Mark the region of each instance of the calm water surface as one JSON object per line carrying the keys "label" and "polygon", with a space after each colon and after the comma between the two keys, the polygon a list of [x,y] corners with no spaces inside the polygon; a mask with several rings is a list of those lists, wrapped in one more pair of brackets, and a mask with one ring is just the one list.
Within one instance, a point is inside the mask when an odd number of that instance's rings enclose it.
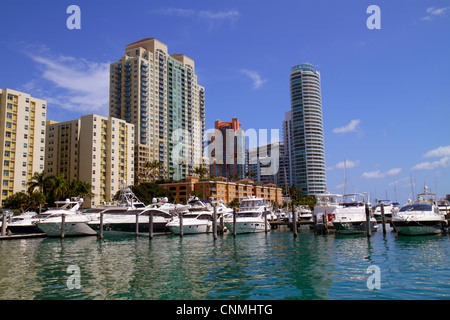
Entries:
{"label": "calm water surface", "polygon": [[[364,236],[316,235],[308,229],[302,229],[296,239],[290,232],[277,230],[267,233],[239,235],[235,238],[226,234],[213,241],[212,234],[186,235],[182,238],[175,236],[157,236],[151,241],[145,236],[120,236],[105,232],[105,238],[99,241],[94,237],[55,239],[46,238],[0,241],[0,299],[240,299],[450,299],[450,235],[446,234],[429,236],[405,237],[389,231],[385,237],[379,230],[369,239]],[[67,281],[71,275],[66,269],[72,265],[78,266],[80,273],[81,289],[68,289]],[[376,290],[370,290],[366,283],[371,274],[366,271],[371,266],[377,266],[380,271],[380,287]]]}

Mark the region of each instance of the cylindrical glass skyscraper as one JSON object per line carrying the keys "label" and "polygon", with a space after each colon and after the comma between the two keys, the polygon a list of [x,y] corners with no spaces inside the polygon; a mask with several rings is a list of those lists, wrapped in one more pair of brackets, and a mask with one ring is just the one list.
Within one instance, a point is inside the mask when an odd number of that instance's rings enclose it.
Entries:
{"label": "cylindrical glass skyscraper", "polygon": [[314,69],[314,66],[307,64],[300,64],[291,68],[290,79],[291,110],[292,114],[292,124],[291,149],[290,159],[292,172],[290,174],[292,185],[302,188],[302,194],[307,195],[317,194],[326,192],[326,178],[325,155],[323,123],[320,78],[320,72]]}

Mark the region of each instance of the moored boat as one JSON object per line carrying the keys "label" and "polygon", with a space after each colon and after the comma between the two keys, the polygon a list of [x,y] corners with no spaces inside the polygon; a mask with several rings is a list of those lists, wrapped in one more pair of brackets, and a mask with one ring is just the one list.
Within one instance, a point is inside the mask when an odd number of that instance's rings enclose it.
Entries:
{"label": "moored boat", "polygon": [[65,221],[64,226],[64,236],[86,236],[98,234],[87,224],[91,219],[90,217],[80,212],[79,209],[84,199],[78,199],[72,200],[66,199],[66,201],[56,201],[57,208],[46,210],[47,215],[48,216],[36,223],[37,227],[48,236],[52,237],[61,235],[63,216]]}
{"label": "moored boat", "polygon": [[401,207],[401,209],[392,216],[392,223],[394,228],[400,235],[425,235],[441,233],[447,226],[447,222],[443,213],[440,212],[435,200],[433,198],[436,194],[428,192],[428,189],[425,185],[423,193],[419,193],[416,201],[412,201]]}
{"label": "moored boat", "polygon": [[234,219],[233,215],[229,215],[224,221],[225,225],[230,232],[234,234],[234,225],[236,226],[236,234],[249,233],[261,232],[270,231],[270,225],[265,216],[269,216],[271,213],[269,209],[270,207],[268,203],[264,199],[260,198],[250,197],[252,198],[243,199],[240,205],[239,212],[236,213],[236,223],[234,224]]}
{"label": "moored boat", "polygon": [[[175,234],[181,234],[181,230],[185,234],[209,233],[213,231],[212,228],[213,213],[212,208],[196,197],[191,197],[188,201],[188,205],[176,205],[173,211],[175,214],[171,220],[166,225],[171,232]],[[180,225],[180,213],[182,216],[182,222]]]}
{"label": "moored boat", "polygon": [[344,194],[344,201],[334,214],[332,222],[337,233],[342,234],[358,234],[367,232],[368,223],[370,224],[370,231],[376,231],[378,227],[374,217],[370,216],[369,222],[367,222],[366,213],[366,208],[365,193]]}

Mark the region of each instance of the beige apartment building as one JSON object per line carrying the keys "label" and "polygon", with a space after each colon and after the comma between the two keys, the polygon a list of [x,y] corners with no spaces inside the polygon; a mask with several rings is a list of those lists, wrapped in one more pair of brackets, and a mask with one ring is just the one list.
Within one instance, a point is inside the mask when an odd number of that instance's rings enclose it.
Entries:
{"label": "beige apartment building", "polygon": [[80,119],[62,122],[47,121],[47,126],[45,170],[48,174],[55,175],[65,174],[67,180],[81,180],[91,182],[94,198],[84,202],[84,207],[94,206],[111,201],[114,196],[120,189],[121,181],[125,180],[126,184],[132,184],[134,180],[134,125],[127,123],[123,120],[111,117],[106,117],[93,114],[82,116]]}
{"label": "beige apartment building", "polygon": [[175,179],[182,179],[192,174],[196,166],[207,163],[203,156],[203,137],[205,130],[205,89],[197,83],[194,60],[182,54],[175,54],[169,55],[167,45],[153,38],[147,38],[125,46],[125,55],[118,61],[110,65],[110,116],[123,119],[135,125],[135,182],[145,182],[145,171],[144,166],[147,161],[157,161],[162,163],[167,173],[166,177],[171,177]]}
{"label": "beige apartment building", "polygon": [[21,92],[5,88],[7,89],[0,89],[0,154],[2,158],[1,193],[1,201],[13,194],[17,192],[25,192],[27,189],[27,184],[31,179],[35,172],[41,172],[44,168],[45,139],[47,104],[45,100],[35,98],[26,93]]}

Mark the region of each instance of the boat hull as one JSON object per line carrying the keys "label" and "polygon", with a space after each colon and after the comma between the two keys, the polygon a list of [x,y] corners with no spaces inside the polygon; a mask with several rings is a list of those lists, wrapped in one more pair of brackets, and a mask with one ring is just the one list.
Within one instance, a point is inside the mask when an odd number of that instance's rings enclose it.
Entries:
{"label": "boat hull", "polygon": [[[367,231],[367,221],[359,221],[345,222],[341,222],[333,221],[333,225],[337,233],[342,234],[359,234],[366,233]],[[377,226],[375,221],[370,221],[371,232],[372,231],[373,232],[377,230]]]}
{"label": "boat hull", "polygon": [[[212,225],[210,224],[183,224],[183,234],[191,234],[208,233],[212,232]],[[170,231],[174,234],[178,235],[181,234],[180,229],[181,231],[180,225],[175,223],[174,224],[170,224],[167,226]]]}
{"label": "boat hull", "polygon": [[[113,231],[129,233],[136,233],[136,223],[104,223],[103,228],[104,231]],[[170,232],[170,229],[166,226],[168,222],[153,222],[153,232],[158,233],[163,233]],[[149,222],[145,223],[139,222],[138,231],[140,233],[149,233]],[[100,223],[94,223],[88,225],[95,230],[100,230]]]}
{"label": "boat hull", "polygon": [[[236,234],[252,233],[261,232],[265,232],[266,230],[266,226],[265,228],[264,222],[258,221],[253,221],[250,220],[246,221],[236,221]],[[225,222],[225,225],[230,232],[234,234],[234,226],[233,222]],[[269,224],[267,224],[267,232],[271,229]]]}
{"label": "boat hull", "polygon": [[32,234],[43,233],[43,231],[33,224],[29,225],[8,225],[7,228],[11,233],[16,234]]}
{"label": "boat hull", "polygon": [[[86,222],[66,222],[64,225],[64,236],[90,236],[97,235],[97,232],[90,227]],[[37,223],[37,227],[45,233],[50,237],[57,237],[61,236],[61,223],[57,223],[51,222],[53,223],[40,222],[42,223]]]}
{"label": "boat hull", "polygon": [[445,222],[443,221],[411,221],[395,220],[395,218],[392,222],[394,228],[398,234],[405,235],[424,235],[437,234],[441,233],[445,226]]}

